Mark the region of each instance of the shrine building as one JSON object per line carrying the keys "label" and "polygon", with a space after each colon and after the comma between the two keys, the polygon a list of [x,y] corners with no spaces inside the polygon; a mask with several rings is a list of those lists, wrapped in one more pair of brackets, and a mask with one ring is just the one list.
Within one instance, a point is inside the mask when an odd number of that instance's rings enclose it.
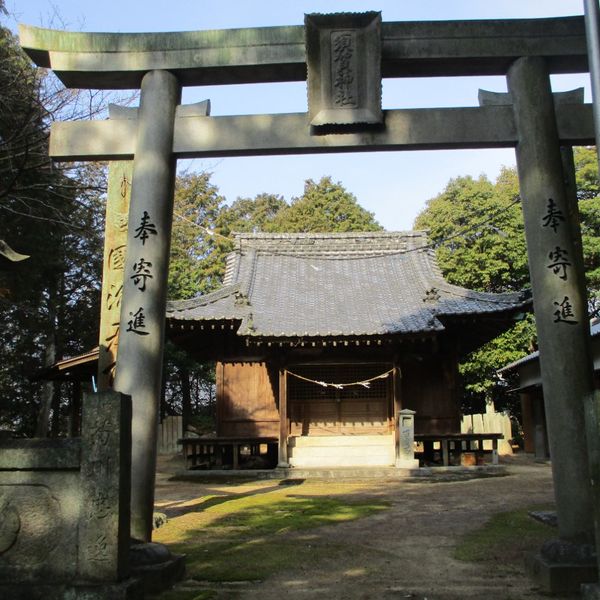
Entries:
{"label": "shrine building", "polygon": [[492,294],[473,291],[447,283],[442,276],[424,231],[413,232],[237,234],[235,250],[228,256],[223,286],[214,292],[193,299],[168,302],[167,313],[169,337],[199,361],[216,360],[217,438],[274,441],[278,445],[279,464],[301,467],[370,466],[393,465],[398,437],[398,415],[403,408],[415,411],[415,434],[450,434],[460,432],[461,393],[457,364],[465,355],[509,328],[530,306],[530,298],[523,293]]}

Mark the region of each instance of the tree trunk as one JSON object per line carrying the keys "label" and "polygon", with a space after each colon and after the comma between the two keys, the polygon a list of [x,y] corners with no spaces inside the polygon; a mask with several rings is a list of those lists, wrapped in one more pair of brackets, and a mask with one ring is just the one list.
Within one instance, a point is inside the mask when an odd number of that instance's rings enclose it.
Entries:
{"label": "tree trunk", "polygon": [[77,381],[73,381],[72,385],[70,407],[70,437],[79,437],[80,433],[81,393],[81,382]]}
{"label": "tree trunk", "polygon": [[[47,381],[44,385],[42,393],[42,397],[40,409],[38,414],[35,437],[47,437],[48,433],[50,411],[52,404],[54,393],[54,386],[52,381]],[[55,362],[55,345],[54,336],[51,332],[48,337],[45,355],[44,366],[49,367]]]}
{"label": "tree trunk", "polygon": [[61,393],[61,383],[58,381],[54,381],[52,386],[53,390],[52,395],[52,414],[51,431],[50,436],[54,438],[59,437],[60,431],[60,415]]}

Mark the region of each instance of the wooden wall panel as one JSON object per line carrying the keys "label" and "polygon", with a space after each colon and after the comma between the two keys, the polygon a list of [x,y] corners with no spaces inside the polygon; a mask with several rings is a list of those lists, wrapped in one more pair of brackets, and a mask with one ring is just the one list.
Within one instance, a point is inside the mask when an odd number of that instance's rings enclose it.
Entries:
{"label": "wooden wall panel", "polygon": [[404,360],[402,366],[402,408],[406,408],[416,411],[415,422],[415,433],[460,433],[460,398],[458,393],[456,363],[450,356],[435,355],[430,357],[424,357],[420,360]]}
{"label": "wooden wall panel", "polygon": [[279,428],[279,416],[273,382],[278,380],[271,377],[265,363],[217,363],[217,413],[218,417],[217,432],[219,436],[248,437],[278,436]]}

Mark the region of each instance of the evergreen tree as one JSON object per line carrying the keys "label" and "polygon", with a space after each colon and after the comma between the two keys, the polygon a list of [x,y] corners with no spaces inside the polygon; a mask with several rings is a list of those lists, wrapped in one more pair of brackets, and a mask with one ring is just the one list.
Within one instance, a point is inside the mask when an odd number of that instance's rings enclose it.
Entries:
{"label": "evergreen tree", "polygon": [[280,210],[275,216],[269,225],[268,230],[274,232],[338,232],[361,231],[375,231],[383,229],[374,218],[374,214],[366,210],[358,204],[356,197],[345,189],[341,183],[333,183],[330,177],[324,176],[318,183],[310,179],[305,182],[303,195],[293,199],[290,205]]}
{"label": "evergreen tree", "polygon": [[[446,279],[452,283],[480,291],[493,292],[515,291],[529,287],[526,247],[516,170],[504,168],[494,184],[483,176],[476,180],[470,177],[459,177],[450,181],[443,192],[429,201],[415,222],[415,229],[429,229],[430,239],[436,248],[439,265]],[[524,356],[535,349],[535,328],[533,316],[529,315],[504,334],[493,340],[466,358],[460,366],[465,391],[463,411],[468,412],[482,411],[486,404],[494,402],[497,408],[520,412],[517,395],[505,395],[505,389],[497,385],[496,369]],[[586,274],[591,312],[597,310],[600,287],[600,204],[596,155],[594,148],[575,148],[575,162]]]}
{"label": "evergreen tree", "polygon": [[[0,237],[14,249],[31,257],[14,265],[9,280],[9,288],[0,301],[0,319],[3,324],[0,334],[0,426],[31,435],[36,429],[44,436],[48,427],[47,416],[52,413],[52,432],[57,435],[63,428],[61,408],[68,402],[68,391],[57,385],[46,385],[31,379],[46,364],[97,344],[98,294],[100,281],[101,241],[103,216],[101,194],[105,184],[102,169],[95,165],[78,166],[68,174],[51,163],[48,154],[48,132],[51,121],[62,111],[78,114],[82,107],[75,107],[77,96],[60,88],[51,77],[33,68],[8,29],[0,27],[0,58],[3,66],[0,73]],[[39,412],[43,405],[48,410]]]}

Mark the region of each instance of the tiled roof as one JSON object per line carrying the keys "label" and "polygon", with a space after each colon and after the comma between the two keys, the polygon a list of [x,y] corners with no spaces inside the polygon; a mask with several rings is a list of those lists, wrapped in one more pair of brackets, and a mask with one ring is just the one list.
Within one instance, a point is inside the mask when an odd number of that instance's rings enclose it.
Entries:
{"label": "tiled roof", "polygon": [[220,319],[240,319],[239,335],[272,337],[381,335],[393,333],[418,333],[444,330],[443,317],[453,315],[487,314],[515,310],[528,304],[528,299],[518,293],[494,294],[476,292],[448,284],[441,276],[424,232],[314,234],[238,234],[236,251],[228,257],[225,284],[219,291],[191,300],[169,302],[166,315],[171,319],[197,321]]}

